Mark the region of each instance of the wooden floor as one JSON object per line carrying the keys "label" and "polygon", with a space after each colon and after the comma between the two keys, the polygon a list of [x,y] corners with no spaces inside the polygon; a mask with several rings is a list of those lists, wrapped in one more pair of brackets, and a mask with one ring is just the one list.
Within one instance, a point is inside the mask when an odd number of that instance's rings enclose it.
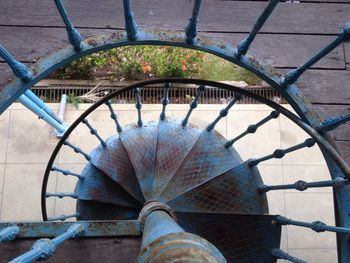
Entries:
{"label": "wooden floor", "polygon": [[[279,71],[284,72],[298,66],[330,41],[335,38],[344,24],[350,20],[350,0],[308,0],[301,3],[280,3],[262,30],[256,41],[249,52],[266,63],[274,65]],[[56,9],[53,1],[41,0],[0,0],[0,43],[25,64],[29,64],[63,46],[67,44],[67,38],[63,22]],[[318,63],[299,80],[299,86],[324,118],[338,114],[350,112],[350,42],[339,47]],[[202,34],[208,34],[216,38],[224,39],[235,46],[250,30],[256,18],[266,5],[266,1],[204,0],[200,15],[200,23],[199,28]],[[98,33],[102,31],[122,30],[124,25],[122,6],[122,1],[112,0],[65,0],[66,7],[74,24],[84,36]],[[140,28],[169,28],[173,30],[183,30],[191,13],[192,0],[133,0],[133,7],[136,18]],[[334,137],[343,156],[350,162],[350,123],[340,128],[334,133]],[[4,62],[0,59],[0,91],[12,76],[11,71]]]}

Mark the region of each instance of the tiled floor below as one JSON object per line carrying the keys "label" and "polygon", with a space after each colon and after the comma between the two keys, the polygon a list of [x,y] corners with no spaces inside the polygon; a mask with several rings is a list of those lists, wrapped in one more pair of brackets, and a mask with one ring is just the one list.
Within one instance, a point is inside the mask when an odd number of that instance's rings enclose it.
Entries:
{"label": "tiled floor below", "polygon": [[[18,104],[13,104],[0,118],[0,220],[41,220],[40,201],[41,183],[47,162],[57,142],[52,130],[49,126]],[[271,214],[281,214],[297,220],[312,222],[317,219],[334,226],[333,200],[332,189],[320,188],[299,192],[293,190],[277,191],[272,191],[267,194]],[[298,180],[313,181],[325,180],[330,178],[328,170],[317,146],[310,149],[306,149],[282,159],[262,163],[258,166],[265,184],[290,184]],[[281,117],[268,123],[252,135],[248,135],[236,144],[236,148],[243,159],[263,156],[270,153],[277,148],[285,148],[303,141],[306,137],[304,132],[284,118]],[[289,226],[283,229],[282,235],[281,248],[293,255],[309,262],[322,263],[337,262],[335,234],[330,233],[315,234],[312,230]],[[256,122],[270,113],[270,109],[261,105],[236,105],[227,117],[218,124],[217,128],[222,135],[231,138],[242,132],[248,125]],[[190,121],[203,127],[217,115],[223,105],[200,105],[195,111]],[[113,124],[109,119],[109,113],[104,109],[95,112],[90,120],[104,138],[111,135],[114,130]],[[61,167],[79,173],[86,161],[79,157],[72,151],[67,150],[61,153],[56,161]],[[75,212],[75,201],[63,199],[58,201],[48,200],[48,211],[52,216]],[[76,181],[54,173],[48,187],[53,191],[73,191]],[[94,148],[98,142],[90,138],[88,131],[83,129],[78,129],[71,135],[70,140],[78,144],[87,151]],[[115,108],[122,124],[136,121],[136,115],[133,105],[120,105]],[[144,118],[150,120],[157,120],[159,116],[159,105],[143,105]],[[188,105],[169,105],[167,112],[168,116],[182,118],[188,109]],[[66,121],[71,123],[90,105],[80,105],[80,109],[76,110],[69,106],[66,113]],[[58,105],[51,105],[56,110]]]}

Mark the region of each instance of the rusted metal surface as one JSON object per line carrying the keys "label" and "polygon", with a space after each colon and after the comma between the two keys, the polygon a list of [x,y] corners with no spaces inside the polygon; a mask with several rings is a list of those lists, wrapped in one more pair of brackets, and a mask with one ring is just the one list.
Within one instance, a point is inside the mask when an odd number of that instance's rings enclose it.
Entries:
{"label": "rusted metal surface", "polygon": [[115,204],[117,205],[134,208],[140,208],[141,204],[130,195],[118,184],[113,181],[105,174],[99,170],[92,164],[88,163],[85,167],[82,172],[84,178],[83,180],[79,180],[75,188],[75,192],[80,200],[88,200],[97,201],[103,203]]}
{"label": "rusted metal surface", "polygon": [[233,149],[226,149],[224,146],[225,139],[215,131],[213,132],[208,132],[204,130],[187,156],[160,196],[159,199],[164,202],[174,198],[181,194],[191,190],[201,184],[228,171],[240,163],[240,158],[237,153],[235,153]]}
{"label": "rusted metal surface", "polygon": [[[127,236],[139,236],[141,232],[140,229],[140,225],[138,220],[120,220],[118,221],[95,221],[91,222],[87,221],[81,221],[80,223],[86,227],[86,232],[84,233],[84,237],[94,237]],[[31,222],[0,222],[0,229],[16,225],[20,230],[18,238],[35,238],[33,237],[51,238],[59,235],[63,233],[72,225],[77,222],[38,222],[33,221]]]}
{"label": "rusted metal surface", "polygon": [[125,127],[124,131],[120,134],[120,138],[124,145],[128,154],[130,161],[134,168],[137,178],[146,201],[152,199],[152,188],[156,163],[157,141],[158,135],[157,128],[157,124],[154,122],[148,122],[141,127],[135,126],[137,125],[132,125]]}
{"label": "rusted metal surface", "polygon": [[[116,261],[124,263],[134,263],[140,250],[141,238],[132,236],[120,236],[118,237],[83,238],[76,240],[69,240],[56,250],[54,256],[45,262],[52,263],[72,263],[79,262],[94,263],[98,262],[115,263]],[[12,259],[30,249],[35,240],[31,239],[20,239],[15,242],[4,243],[0,245],[0,263],[6,263]]]}
{"label": "rusted metal surface", "polygon": [[260,194],[257,190],[258,186],[262,184],[262,181],[259,173],[256,167],[250,168],[246,162],[245,162],[223,174],[218,176],[211,180],[167,202],[176,212],[191,212],[241,214],[264,214],[268,213],[268,205],[266,195]]}
{"label": "rusted metal surface", "polygon": [[118,136],[113,136],[107,140],[107,148],[97,147],[91,154],[92,158],[91,163],[106,174],[108,177],[117,183],[122,187],[132,196],[140,202],[143,202],[144,200],[140,186],[135,175],[135,172],[124,146]]}
{"label": "rusted metal surface", "polygon": [[198,235],[206,239],[218,248],[226,258],[228,262],[247,263],[259,263],[276,262],[275,258],[271,256],[270,251],[280,245],[281,229],[280,225],[274,221],[275,216],[263,215],[233,215],[217,213],[218,214],[200,213],[176,213],[178,218],[178,223],[187,231]]}
{"label": "rusted metal surface", "polygon": [[166,211],[160,210],[155,210],[146,216],[143,232],[141,251],[139,256],[137,262],[142,263],[146,262],[153,263],[188,262],[225,263],[226,261],[218,249],[206,240],[198,236],[185,232]]}
{"label": "rusted metal surface", "polygon": [[190,123],[185,129],[174,120],[168,119],[158,123],[158,138],[157,153],[156,168],[153,185],[153,196],[156,197],[161,193],[179,168],[184,160],[191,150],[196,142],[200,134],[200,130],[192,125]]}

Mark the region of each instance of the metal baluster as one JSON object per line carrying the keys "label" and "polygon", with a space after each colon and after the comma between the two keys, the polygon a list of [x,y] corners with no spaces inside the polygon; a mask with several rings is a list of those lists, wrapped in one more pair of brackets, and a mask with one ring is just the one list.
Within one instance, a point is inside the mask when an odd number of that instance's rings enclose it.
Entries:
{"label": "metal baluster", "polygon": [[138,114],[138,119],[137,123],[139,127],[142,127],[143,125],[141,113],[142,106],[140,93],[140,89],[138,88],[137,87],[134,91],[136,99],[136,102],[135,106],[137,110]]}
{"label": "metal baluster", "polygon": [[271,120],[274,119],[278,118],[279,114],[280,113],[276,111],[272,111],[269,115],[257,123],[248,126],[247,130],[242,133],[234,138],[230,140],[225,143],[225,148],[231,147],[234,143],[240,139],[248,134],[253,133],[255,133],[259,127]]}
{"label": "metal baluster", "polygon": [[55,217],[48,218],[48,221],[65,221],[66,219],[73,218],[79,218],[80,216],[80,214],[78,213],[73,213],[75,214],[67,215],[62,215]]}
{"label": "metal baluster", "polygon": [[280,249],[275,248],[271,250],[271,255],[278,259],[282,259],[287,260],[294,263],[306,263],[308,262],[304,261],[292,256]]}
{"label": "metal baluster", "polygon": [[131,12],[130,0],[123,0],[124,10],[125,25],[125,29],[127,34],[127,37],[129,41],[134,41],[137,39],[138,27],[135,21],[134,16],[132,10]]}
{"label": "metal baluster", "polygon": [[122,132],[122,127],[119,123],[116,115],[113,109],[112,105],[111,100],[109,100],[105,103],[108,107],[110,112],[110,116],[114,121],[116,125],[116,130],[117,128],[118,133]]}
{"label": "metal baluster", "polygon": [[341,227],[329,226],[324,223],[320,221],[315,221],[311,223],[293,220],[282,216],[277,216],[276,218],[276,222],[282,225],[291,225],[303,227],[308,228],[316,232],[324,232],[326,231],[338,233],[350,234],[350,228]]}
{"label": "metal baluster", "polygon": [[69,18],[67,14],[67,12],[63,4],[63,0],[54,0],[56,6],[63,20],[66,27],[67,32],[69,41],[73,47],[75,51],[79,52],[82,48],[82,38],[80,34],[74,27]]}
{"label": "metal baluster", "polygon": [[30,70],[26,66],[15,59],[4,47],[0,45],[0,57],[1,57],[5,60],[12,70],[15,75],[16,76],[24,82],[29,82],[33,77],[33,76]]}
{"label": "metal baluster", "polygon": [[57,247],[67,240],[79,237],[83,235],[86,231],[86,227],[82,224],[72,224],[67,231],[56,237],[52,239],[43,238],[36,241],[32,247],[31,250],[9,262],[12,263],[27,263],[32,262],[36,260],[45,260],[51,257],[55,251]]}
{"label": "metal baluster", "polygon": [[103,147],[106,147],[107,145],[106,143],[101,137],[98,133],[96,129],[92,127],[90,123],[89,123],[87,119],[83,119],[82,122],[83,123],[89,128],[90,132],[90,134],[95,135],[97,138],[101,143]]}
{"label": "metal baluster", "polygon": [[300,180],[298,181],[293,184],[277,185],[262,185],[258,187],[259,192],[263,192],[261,193],[267,192],[271,190],[275,190],[294,189],[299,191],[303,191],[309,188],[333,187],[340,187],[349,184],[349,180],[339,177],[338,178],[331,180],[322,181],[314,182],[307,182]]}
{"label": "metal baluster", "polygon": [[199,20],[198,18],[201,4],[201,0],[195,0],[192,12],[192,16],[189,18],[189,22],[185,29],[186,38],[186,42],[189,44],[193,44],[195,39],[197,35],[197,24]]}
{"label": "metal baluster", "polygon": [[18,101],[30,110],[35,114],[41,119],[42,119],[55,129],[60,133],[64,134],[64,133],[67,129],[68,128],[57,121],[48,114],[41,108],[39,106],[26,96],[25,95],[21,95],[18,99]]}
{"label": "metal baluster", "polygon": [[88,154],[83,151],[78,147],[74,145],[68,141],[65,141],[63,144],[67,146],[68,146],[74,150],[74,152],[82,154],[87,161],[90,161],[91,159],[91,158]]}
{"label": "metal baluster", "polygon": [[49,106],[45,103],[37,96],[30,90],[28,90],[24,92],[25,97],[26,96],[36,104],[42,109],[49,115],[58,122],[58,123],[63,124],[63,120],[57,116]]}
{"label": "metal baluster", "polygon": [[198,100],[205,90],[205,86],[201,86],[203,85],[199,86],[195,99],[190,103],[190,108],[186,116],[182,122],[182,126],[185,127],[187,124],[190,116],[193,110],[193,109],[197,108],[198,104]]}
{"label": "metal baluster", "polygon": [[72,192],[73,193],[65,192],[55,192],[57,193],[46,192],[46,197],[57,197],[61,199],[65,197],[70,197],[77,200],[78,196],[77,194]]}
{"label": "metal baluster", "polygon": [[316,130],[318,130],[320,132],[327,132],[331,131],[335,129],[341,125],[349,121],[350,121],[350,112],[349,114],[343,115],[342,115],[335,117],[329,118],[323,121],[318,125],[316,126]]}
{"label": "metal baluster", "polygon": [[350,22],[348,22],[342,29],[340,33],[337,38],[324,48],[321,50],[315,55],[301,66],[289,72],[285,75],[284,80],[282,84],[286,87],[291,84],[295,83],[302,73],[312,66],[329,53],[334,49],[344,42],[350,40]]}
{"label": "metal baluster", "polygon": [[315,140],[311,138],[307,139],[303,142],[299,144],[293,146],[286,149],[279,149],[275,150],[272,154],[259,158],[248,161],[248,165],[250,166],[254,166],[260,163],[260,162],[275,158],[278,159],[282,158],[288,153],[301,149],[305,147],[311,147],[315,144]]}
{"label": "metal baluster", "polygon": [[171,88],[171,84],[170,83],[166,83],[164,87],[164,95],[161,101],[162,105],[162,111],[160,115],[160,120],[164,120],[165,118],[165,113],[166,107],[169,103],[169,89]]}
{"label": "metal baluster", "polygon": [[80,179],[84,179],[84,176],[80,174],[75,173],[68,170],[66,170],[53,166],[51,167],[51,171],[56,171],[62,173],[62,174],[67,176],[68,175],[74,176],[79,178]]}
{"label": "metal baluster", "polygon": [[229,111],[233,105],[237,102],[242,99],[242,95],[238,93],[234,93],[234,97],[228,104],[224,109],[220,110],[219,116],[211,123],[207,126],[207,131],[209,132],[213,130],[215,126],[222,118],[227,116]]}
{"label": "metal baluster", "polygon": [[14,240],[19,235],[20,231],[20,230],[18,226],[11,226],[0,230],[0,243],[2,242]]}
{"label": "metal baluster", "polygon": [[274,9],[277,5],[279,1],[280,0],[270,0],[267,6],[264,10],[263,12],[258,18],[254,25],[252,30],[247,38],[246,38],[241,42],[240,43],[237,48],[237,57],[239,57],[246,54],[251,44],[254,40],[256,36],[273,11]]}

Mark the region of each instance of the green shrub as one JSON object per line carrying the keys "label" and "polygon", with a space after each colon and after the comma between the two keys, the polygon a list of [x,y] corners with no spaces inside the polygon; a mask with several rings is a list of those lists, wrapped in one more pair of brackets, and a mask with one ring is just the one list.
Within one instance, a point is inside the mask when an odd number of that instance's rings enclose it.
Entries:
{"label": "green shrub", "polygon": [[214,80],[242,80],[254,85],[262,81],[253,74],[216,56],[199,51],[176,47],[164,46],[160,47],[156,46],[127,46],[97,53],[81,58],[60,69],[51,76],[55,78],[74,79],[92,79],[97,77],[101,77],[116,80],[124,79],[129,80],[139,80],[149,78],[164,78],[169,77],[192,78],[198,78]]}

